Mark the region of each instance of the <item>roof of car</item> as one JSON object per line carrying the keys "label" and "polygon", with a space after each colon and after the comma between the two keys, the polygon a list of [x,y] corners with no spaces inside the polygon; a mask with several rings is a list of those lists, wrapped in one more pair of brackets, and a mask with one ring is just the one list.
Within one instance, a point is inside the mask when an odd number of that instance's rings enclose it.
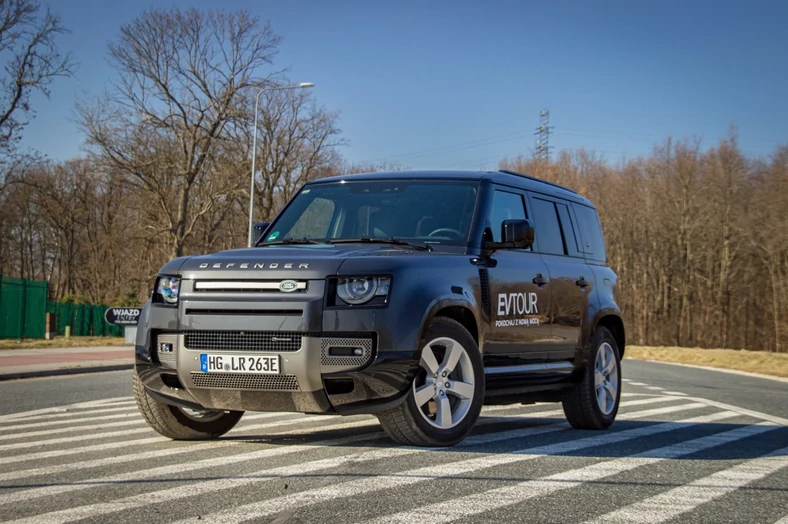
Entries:
{"label": "roof of car", "polygon": [[318,179],[308,184],[334,183],[343,181],[386,180],[467,180],[475,181],[488,180],[496,183],[534,191],[576,201],[594,207],[589,201],[569,188],[531,176],[506,170],[494,171],[416,170],[412,171],[377,172],[341,175]]}

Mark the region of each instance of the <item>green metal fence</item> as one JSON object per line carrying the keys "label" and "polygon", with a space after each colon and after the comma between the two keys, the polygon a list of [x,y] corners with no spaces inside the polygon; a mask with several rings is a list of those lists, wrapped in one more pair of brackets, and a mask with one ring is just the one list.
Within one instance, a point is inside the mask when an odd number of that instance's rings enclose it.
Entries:
{"label": "green metal fence", "polygon": [[75,336],[123,336],[123,328],[105,323],[104,314],[108,306],[51,302],[47,301],[48,284],[44,281],[34,281],[0,276],[0,339],[44,338],[46,325],[46,313],[53,313],[55,317],[55,335],[64,336],[66,326],[71,326],[71,334]]}
{"label": "green metal fence", "polygon": [[46,305],[46,312],[55,314],[55,335],[64,336],[66,326],[71,326],[71,335],[76,336],[123,336],[123,328],[119,326],[113,326],[106,323],[104,316],[107,306],[50,302]]}
{"label": "green metal fence", "polygon": [[17,339],[24,338],[43,338],[45,330],[45,316],[47,305],[47,282],[41,282],[0,276],[0,339],[5,338]]}

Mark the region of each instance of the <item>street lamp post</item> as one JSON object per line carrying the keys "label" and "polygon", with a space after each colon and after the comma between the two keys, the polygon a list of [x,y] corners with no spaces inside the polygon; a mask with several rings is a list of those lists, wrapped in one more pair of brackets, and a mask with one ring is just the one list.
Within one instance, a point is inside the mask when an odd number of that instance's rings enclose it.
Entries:
{"label": "street lamp post", "polygon": [[253,241],[253,216],[254,202],[255,180],[256,141],[258,118],[258,108],[260,97],[264,92],[278,90],[301,89],[314,87],[314,83],[305,82],[295,85],[275,87],[269,87],[260,89],[256,96],[254,112],[255,112],[253,132],[252,157],[251,182],[250,194],[249,215],[248,247],[252,247]]}

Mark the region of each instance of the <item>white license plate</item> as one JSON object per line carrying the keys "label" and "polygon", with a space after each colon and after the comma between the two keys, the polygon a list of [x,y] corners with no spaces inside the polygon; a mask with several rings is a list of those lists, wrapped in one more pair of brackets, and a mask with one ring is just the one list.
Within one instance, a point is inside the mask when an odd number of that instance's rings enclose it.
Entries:
{"label": "white license plate", "polygon": [[206,354],[204,353],[200,355],[200,367],[202,373],[219,372],[246,373],[251,374],[280,374],[279,361],[279,357],[275,355],[255,356],[244,356],[213,354]]}

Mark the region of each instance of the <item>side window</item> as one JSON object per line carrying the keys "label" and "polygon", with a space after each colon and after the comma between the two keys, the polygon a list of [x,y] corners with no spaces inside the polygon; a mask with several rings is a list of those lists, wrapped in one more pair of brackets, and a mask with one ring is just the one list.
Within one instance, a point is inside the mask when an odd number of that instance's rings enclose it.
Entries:
{"label": "side window", "polygon": [[287,237],[298,238],[314,238],[318,239],[327,237],[329,229],[334,213],[335,205],[333,201],[321,198],[315,198],[304,211],[300,217],[287,234],[283,238]]}
{"label": "side window", "polygon": [[535,237],[538,249],[542,253],[548,254],[565,255],[566,251],[556,208],[556,206],[553,202],[544,200],[537,198],[532,198],[532,218],[534,223],[535,233]]}
{"label": "side window", "polygon": [[586,258],[601,262],[606,262],[605,243],[597,213],[593,208],[578,204],[573,204],[578,223],[578,228],[582,237],[581,250],[586,254]]}
{"label": "side window", "polygon": [[570,211],[566,204],[557,203],[556,207],[558,211],[562,231],[567,253],[571,256],[579,257],[583,256],[580,239],[576,237],[573,225],[574,220],[572,219]]}
{"label": "side window", "polygon": [[524,219],[526,218],[522,195],[496,190],[493,197],[492,208],[490,220],[494,242],[501,242],[501,226],[503,221],[509,219]]}

